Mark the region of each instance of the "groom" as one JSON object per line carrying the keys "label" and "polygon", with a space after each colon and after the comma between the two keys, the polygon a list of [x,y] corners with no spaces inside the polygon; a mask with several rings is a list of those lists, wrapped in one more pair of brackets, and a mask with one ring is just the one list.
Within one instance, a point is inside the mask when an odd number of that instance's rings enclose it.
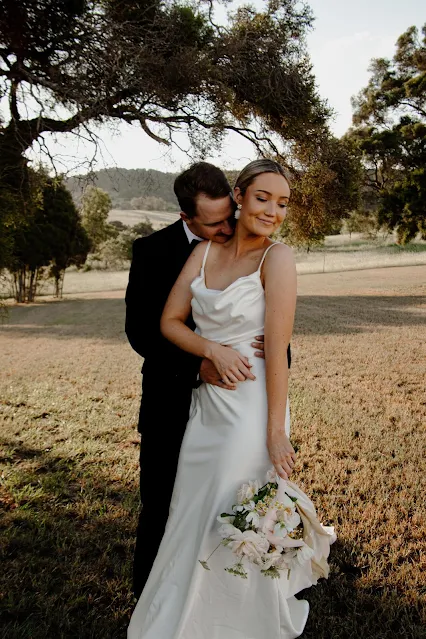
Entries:
{"label": "groom", "polygon": [[[140,456],[140,493],[143,507],[139,519],[134,560],[133,589],[135,596],[139,598],[154,562],[167,520],[182,439],[188,421],[192,390],[200,381],[224,387],[214,366],[207,360],[201,360],[179,349],[164,338],[160,332],[160,318],[170,291],[195,245],[204,239],[224,243],[232,236],[235,206],[228,181],[220,169],[206,162],[198,162],[175,178],[174,190],[181,209],[181,220],[147,237],[135,240],[126,296],[126,334],[133,349],[144,358],[142,389],[143,394],[140,408],[138,429],[142,436]],[[263,343],[259,342],[258,355],[262,356]],[[193,320],[189,318],[187,324],[194,330]]]}

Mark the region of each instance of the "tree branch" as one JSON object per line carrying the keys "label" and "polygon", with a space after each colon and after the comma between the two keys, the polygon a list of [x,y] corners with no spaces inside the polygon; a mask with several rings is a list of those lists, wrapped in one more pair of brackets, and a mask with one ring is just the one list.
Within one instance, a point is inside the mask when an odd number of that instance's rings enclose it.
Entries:
{"label": "tree branch", "polygon": [[139,120],[141,127],[146,134],[155,141],[162,144],[171,145],[170,141],[169,141],[164,138],[158,136],[152,132],[149,128],[146,123],[146,119],[140,118]]}
{"label": "tree branch", "polygon": [[401,101],[400,105],[401,104],[403,106],[407,106],[411,108],[424,117],[426,117],[426,110],[423,109],[419,106],[410,102]]}
{"label": "tree branch", "polygon": [[20,120],[20,116],[17,104],[17,90],[19,85],[18,81],[13,80],[11,83],[10,93],[10,97],[9,106],[12,118],[12,120],[16,125],[16,122]]}

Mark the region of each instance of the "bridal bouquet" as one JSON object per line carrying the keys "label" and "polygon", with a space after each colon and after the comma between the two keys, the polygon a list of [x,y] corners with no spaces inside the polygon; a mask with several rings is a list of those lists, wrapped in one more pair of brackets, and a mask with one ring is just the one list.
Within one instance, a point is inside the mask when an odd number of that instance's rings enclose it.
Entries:
{"label": "bridal bouquet", "polygon": [[289,578],[292,567],[298,564],[302,565],[313,558],[314,552],[303,540],[304,529],[302,520],[298,511],[297,498],[286,493],[284,481],[278,485],[276,471],[272,469],[268,472],[264,486],[257,480],[244,484],[237,492],[237,504],[232,507],[232,513],[223,513],[217,518],[220,523],[219,533],[222,538],[221,542],[206,561],[199,562],[209,571],[208,560],[221,545],[227,546],[236,556],[237,560],[235,564],[225,569],[231,574],[247,578],[243,562],[245,560],[259,567],[263,575],[275,578],[280,577],[280,571],[286,570]]}

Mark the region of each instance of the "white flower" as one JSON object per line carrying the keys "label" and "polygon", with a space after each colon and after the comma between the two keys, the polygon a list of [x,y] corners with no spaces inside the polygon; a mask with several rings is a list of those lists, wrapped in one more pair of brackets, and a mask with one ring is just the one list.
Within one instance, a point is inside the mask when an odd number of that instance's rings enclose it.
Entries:
{"label": "white flower", "polygon": [[276,470],[275,469],[273,466],[272,468],[268,470],[266,474],[266,478],[265,478],[267,483],[278,483]]}
{"label": "white flower", "polygon": [[286,508],[290,508],[293,510],[295,510],[295,503],[285,492],[282,496],[282,498],[280,494],[280,500],[284,507]]}
{"label": "white flower", "polygon": [[276,537],[280,538],[284,538],[287,536],[288,532],[284,523],[280,522],[277,522],[274,527],[273,529],[273,533]]}
{"label": "white flower", "polygon": [[314,552],[312,548],[305,544],[306,545],[301,546],[297,551],[297,559],[299,563],[299,564],[303,565],[306,561],[310,560],[314,556]]}
{"label": "white flower", "polygon": [[280,557],[276,563],[276,568],[280,570],[291,569],[296,559],[297,555],[297,551],[294,549],[290,549],[282,553]]}
{"label": "white flower", "polygon": [[229,523],[225,523],[220,527],[218,532],[223,539],[232,538],[232,537],[235,533],[239,533],[241,531]]}
{"label": "white flower", "polygon": [[248,515],[246,518],[246,522],[251,523],[254,527],[258,527],[260,523],[260,517],[258,513],[254,510],[252,510]]}
{"label": "white flower", "polygon": [[234,553],[239,557],[247,557],[251,562],[256,563],[261,562],[262,558],[267,552],[269,548],[269,541],[264,537],[251,530],[243,532],[237,529],[235,533],[231,535],[231,540],[229,546]]}
{"label": "white flower", "polygon": [[254,480],[256,481],[251,481],[247,484],[243,484],[238,491],[237,496],[238,504],[242,504],[251,500],[252,500],[260,488],[260,484],[258,480]]}
{"label": "white flower", "polygon": [[283,524],[287,530],[287,532],[292,532],[301,522],[300,516],[295,509],[293,503],[291,502],[292,505],[284,508],[277,511],[277,521]]}
{"label": "white flower", "polygon": [[217,517],[217,521],[223,524],[233,524],[234,520],[235,520],[235,516],[228,515],[224,516],[221,515]]}

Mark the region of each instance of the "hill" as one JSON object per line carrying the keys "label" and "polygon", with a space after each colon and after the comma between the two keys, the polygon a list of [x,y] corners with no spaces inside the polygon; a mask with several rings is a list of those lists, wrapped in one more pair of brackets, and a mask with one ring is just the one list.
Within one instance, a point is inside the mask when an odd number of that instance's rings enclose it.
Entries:
{"label": "hill", "polygon": [[66,183],[75,201],[79,202],[82,192],[87,184],[91,184],[106,191],[111,197],[113,208],[127,210],[141,207],[132,205],[132,200],[140,198],[158,198],[166,202],[166,210],[178,210],[178,206],[173,189],[173,184],[177,173],[166,173],[150,169],[134,169],[110,168],[100,170],[87,175],[75,176],[67,179]]}
{"label": "hill", "polygon": [[[180,211],[173,189],[174,180],[179,173],[170,173],[149,169],[135,169],[111,168],[97,171],[89,174],[71,177],[65,181],[76,203],[79,204],[82,192],[87,185],[91,184],[106,191],[111,197],[113,208],[125,211],[133,210]],[[234,184],[238,173],[237,171],[225,171],[230,184]]]}

